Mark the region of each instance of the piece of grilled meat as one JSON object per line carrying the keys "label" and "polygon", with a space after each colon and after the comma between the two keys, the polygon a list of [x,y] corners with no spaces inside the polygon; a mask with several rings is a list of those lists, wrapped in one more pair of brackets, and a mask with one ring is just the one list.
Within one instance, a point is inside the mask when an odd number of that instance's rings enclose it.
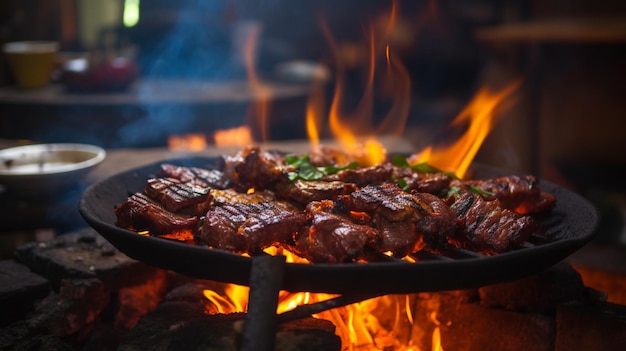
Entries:
{"label": "piece of grilled meat", "polygon": [[521,245],[539,228],[538,223],[531,216],[521,215],[500,205],[499,200],[486,201],[481,195],[473,193],[468,187],[459,187],[447,200],[457,219],[457,229],[455,235],[449,239],[458,246],[488,254],[492,254],[504,252]]}
{"label": "piece of grilled meat", "polygon": [[177,214],[167,210],[158,203],[142,193],[135,193],[113,210],[117,217],[116,224],[117,226],[139,232],[147,231],[152,235],[162,235],[180,232],[187,232],[196,233],[199,223],[198,217],[189,215]]}
{"label": "piece of grilled meat", "polygon": [[208,210],[199,230],[198,237],[209,246],[241,253],[257,254],[267,247],[275,244],[291,242],[294,234],[307,221],[303,213],[294,208],[288,203],[277,200],[269,201],[257,201],[253,199],[247,202],[244,200],[246,193],[237,199],[241,202],[227,203],[215,206]]}
{"label": "piece of grilled meat", "polygon": [[483,191],[482,195],[487,201],[498,199],[502,207],[515,211],[521,214],[535,214],[549,211],[555,206],[556,200],[554,196],[541,191],[539,182],[536,177],[529,175],[522,176],[512,175],[503,177],[481,180],[475,180],[455,181],[450,186],[456,186],[460,183],[473,186]]}
{"label": "piece of grilled meat", "polygon": [[189,167],[179,166],[169,163],[165,163],[160,165],[157,175],[168,178],[173,178],[178,180],[182,183],[192,187],[219,189],[225,189],[230,187],[231,185],[230,179],[221,171],[216,169],[207,169],[196,167]]}
{"label": "piece of grilled meat", "polygon": [[293,182],[278,184],[276,186],[276,193],[277,197],[300,204],[304,207],[309,203],[313,201],[328,200],[334,200],[339,196],[349,194],[356,190],[357,186],[352,183],[348,183],[340,181],[307,181],[297,180]]}
{"label": "piece of grilled meat", "polygon": [[174,178],[153,178],[148,180],[143,192],[156,201],[169,211],[179,213],[183,213],[192,215],[201,216],[205,214],[209,207],[212,199],[208,188],[202,188],[189,186]]}
{"label": "piece of grilled meat", "polygon": [[434,242],[439,241],[443,238],[453,235],[455,227],[454,215],[450,208],[440,199],[432,194],[422,193],[407,193],[394,183],[382,183],[384,184],[366,186],[348,195],[340,196],[337,200],[338,206],[346,211],[359,212],[365,212],[372,218],[373,224],[380,232],[380,240],[375,246],[376,250],[383,252],[390,252],[395,256],[402,257],[420,248],[423,242]]}
{"label": "piece of grilled meat", "polygon": [[450,175],[441,172],[435,173],[425,173],[413,171],[408,168],[394,167],[393,179],[402,180],[404,183],[403,189],[407,191],[413,191],[423,193],[429,193],[435,195],[440,195],[445,189],[449,188],[452,178]]}
{"label": "piece of grilled meat", "polygon": [[[355,219],[344,213],[338,212],[333,201],[324,200],[322,201],[314,201],[308,204],[305,211],[308,221],[307,225],[303,226],[295,237],[294,252],[314,263],[333,263],[348,262],[360,257],[367,248],[373,246],[380,236],[376,229],[368,225],[356,223]],[[364,221],[369,223],[369,218]]]}
{"label": "piece of grilled meat", "polygon": [[285,183],[289,182],[287,172],[295,168],[285,164],[283,155],[277,152],[262,151],[258,146],[245,148],[234,156],[223,156],[224,168],[224,173],[233,183],[233,187],[238,191],[245,192],[249,189],[273,189],[277,183]]}
{"label": "piece of grilled meat", "polygon": [[378,184],[389,181],[391,179],[392,171],[391,164],[384,164],[367,167],[361,167],[354,169],[348,169],[342,170],[334,174],[322,177],[322,180],[327,181],[338,181],[355,184],[360,187],[372,184]]}

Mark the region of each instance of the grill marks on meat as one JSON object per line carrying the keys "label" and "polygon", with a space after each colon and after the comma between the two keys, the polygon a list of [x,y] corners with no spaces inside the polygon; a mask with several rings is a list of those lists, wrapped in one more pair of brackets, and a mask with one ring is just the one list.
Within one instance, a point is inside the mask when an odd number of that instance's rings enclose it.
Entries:
{"label": "grill marks on meat", "polygon": [[[289,180],[287,173],[296,169],[285,163],[284,155],[251,147],[243,150],[233,157],[223,156],[223,171],[163,164],[157,172],[162,178],[149,179],[142,193],[133,194],[115,210],[118,226],[165,237],[169,233],[189,233],[198,241],[213,247],[241,253],[258,254],[266,247],[277,244],[288,247],[313,262],[347,262],[368,258],[375,251],[402,257],[420,250],[426,245],[436,246],[449,244],[488,254],[505,252],[523,244],[540,227],[529,214],[549,211],[555,204],[554,196],[541,192],[537,179],[531,176],[513,176],[484,180],[462,181],[443,173],[420,173],[388,163],[377,166],[344,170],[315,181]],[[482,190],[479,195],[474,188]]]}
{"label": "grill marks on meat", "polygon": [[471,192],[468,188],[464,187],[454,194],[448,200],[457,220],[457,230],[454,236],[450,238],[452,242],[459,246],[489,254],[504,252],[521,245],[534,233],[539,229],[538,223],[532,217],[521,215],[511,210],[501,207],[498,200],[487,201],[480,196]]}
{"label": "grill marks on meat", "polygon": [[207,213],[199,231],[199,238],[210,246],[242,253],[248,253],[253,254],[258,253],[263,249],[274,244],[290,242],[294,234],[307,221],[304,214],[294,209],[288,204],[276,200],[271,202],[245,202],[228,204],[211,208]]}
{"label": "grill marks on meat", "polygon": [[225,189],[231,187],[231,181],[224,173],[216,169],[207,169],[195,167],[184,167],[166,163],[161,165],[157,174],[162,177],[169,178],[173,178],[178,180],[182,183],[192,187],[220,189]]}
{"label": "grill marks on meat", "polygon": [[416,199],[413,195],[404,191],[398,186],[392,183],[384,183],[377,185],[368,185],[348,195],[341,196],[338,200],[347,210],[381,214],[384,217],[392,221],[414,220],[423,217],[427,211]]}
{"label": "grill marks on meat", "polygon": [[394,183],[385,183],[378,185],[370,185],[362,188],[348,195],[339,197],[337,201],[341,207],[348,211],[364,212],[373,218],[373,226],[379,230],[379,241],[375,244],[375,249],[382,252],[391,252],[394,256],[401,257],[416,251],[423,245],[423,241],[432,242],[437,241],[441,237],[451,236],[454,231],[454,215],[450,208],[440,199],[433,195],[425,193],[407,193]]}
{"label": "grill marks on meat", "polygon": [[197,216],[204,215],[210,206],[211,197],[208,189],[204,188],[191,187],[181,183],[177,180],[172,178],[153,178],[148,180],[143,192],[161,204],[168,210],[172,212],[182,212]]}

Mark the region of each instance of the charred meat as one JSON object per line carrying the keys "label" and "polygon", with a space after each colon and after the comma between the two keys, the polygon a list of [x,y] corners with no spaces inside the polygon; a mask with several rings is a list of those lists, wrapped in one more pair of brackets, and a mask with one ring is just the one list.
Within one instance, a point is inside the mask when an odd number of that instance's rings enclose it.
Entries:
{"label": "charred meat", "polygon": [[487,201],[465,187],[455,192],[448,200],[457,220],[457,232],[450,239],[456,242],[459,246],[489,254],[503,252],[522,245],[534,233],[538,230],[538,224],[532,217],[519,214],[511,210],[501,207],[498,200]]}
{"label": "charred meat", "polygon": [[293,182],[277,185],[276,189],[276,193],[278,197],[300,204],[304,206],[313,201],[318,201],[327,199],[332,200],[336,199],[339,195],[346,195],[354,192],[357,188],[356,184],[337,181],[309,181],[297,180]]}
{"label": "charred meat", "polygon": [[271,245],[290,249],[312,262],[336,263],[366,260],[384,254],[401,258],[421,250],[426,246],[436,251],[438,247],[451,245],[491,255],[514,249],[524,244],[530,236],[540,231],[539,225],[531,215],[549,212],[555,205],[555,197],[541,191],[538,180],[532,176],[511,176],[480,180],[459,180],[434,168],[409,165],[406,160],[393,160],[371,167],[360,167],[340,151],[297,156],[262,150],[258,147],[248,147],[233,156],[223,156],[220,169],[209,169],[163,164],[152,179],[148,179],[143,191],[132,195],[115,210],[118,226],[167,238],[193,237],[196,243],[230,251],[255,255]]}
{"label": "charred meat", "polygon": [[309,224],[301,228],[295,239],[295,252],[312,262],[338,263],[351,261],[361,256],[368,246],[372,246],[379,237],[378,231],[370,226],[356,223],[347,215],[336,210],[334,202],[327,200],[310,202],[305,211]]}
{"label": "charred meat", "polygon": [[173,178],[152,178],[147,181],[147,185],[144,189],[144,193],[159,203],[169,211],[174,212],[182,212],[198,216],[204,215],[208,209],[211,199],[208,189],[188,186]]}
{"label": "charred meat", "polygon": [[374,219],[373,224],[380,232],[380,239],[376,246],[377,250],[384,252],[390,251],[395,256],[402,257],[409,253],[413,252],[420,246],[422,241],[430,242],[439,241],[441,237],[451,236],[454,231],[455,225],[453,212],[442,200],[433,195],[425,193],[409,193],[403,190],[397,185],[393,183],[385,183],[378,185],[366,186],[348,195],[339,197],[337,201],[344,210],[355,212],[364,212]]}
{"label": "charred meat", "polygon": [[277,201],[267,202],[256,202],[255,201],[227,204],[211,208],[206,215],[199,231],[199,238],[210,246],[235,252],[255,254],[271,245],[291,242],[293,236],[306,220],[304,214],[294,209],[288,204]]}
{"label": "charred meat", "polygon": [[538,181],[535,176],[529,175],[522,176],[513,175],[509,176],[483,180],[473,180],[463,181],[464,184],[480,189],[484,198],[489,201],[497,199],[502,207],[515,211],[521,214],[530,214],[543,212],[553,208],[556,200],[553,195],[541,191]]}
{"label": "charred meat", "polygon": [[233,157],[224,157],[224,172],[233,182],[234,189],[245,193],[248,189],[271,189],[278,183],[288,182],[287,172],[291,168],[284,163],[284,155],[274,152],[261,150],[257,147],[250,147],[243,150]]}
{"label": "charred meat", "polygon": [[165,209],[161,205],[142,193],[137,193],[132,195],[123,203],[117,207],[114,211],[117,217],[116,225],[139,232],[146,231],[150,234],[158,236],[178,232],[190,232],[195,233],[198,227],[199,221],[198,217],[182,215],[173,213]]}
{"label": "charred meat", "polygon": [[225,189],[230,187],[231,185],[230,179],[222,172],[216,169],[207,169],[196,167],[185,167],[167,163],[162,164],[157,174],[162,177],[169,178],[173,178],[178,180],[182,183],[191,187],[204,188]]}

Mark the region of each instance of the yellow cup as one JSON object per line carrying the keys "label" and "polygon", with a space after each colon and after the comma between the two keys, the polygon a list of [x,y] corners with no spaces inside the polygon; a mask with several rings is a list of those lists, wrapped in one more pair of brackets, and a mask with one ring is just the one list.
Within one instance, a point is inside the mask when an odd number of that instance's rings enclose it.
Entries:
{"label": "yellow cup", "polygon": [[56,60],[56,55],[59,49],[59,43],[51,41],[24,41],[20,42],[14,42],[6,43],[3,47],[3,51],[11,68],[18,86],[25,88],[37,88],[45,86],[50,83],[51,74],[54,68]]}

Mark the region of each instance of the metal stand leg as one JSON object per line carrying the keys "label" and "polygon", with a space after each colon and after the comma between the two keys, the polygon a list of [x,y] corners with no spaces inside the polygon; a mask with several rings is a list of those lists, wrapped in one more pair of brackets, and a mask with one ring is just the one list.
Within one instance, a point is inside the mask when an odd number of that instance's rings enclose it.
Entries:
{"label": "metal stand leg", "polygon": [[250,280],[250,289],[248,303],[248,311],[245,318],[240,351],[273,351],[274,349],[277,324],[277,317],[276,313],[278,302],[278,296],[282,284],[285,265],[285,256],[257,256],[252,259],[252,264]]}

